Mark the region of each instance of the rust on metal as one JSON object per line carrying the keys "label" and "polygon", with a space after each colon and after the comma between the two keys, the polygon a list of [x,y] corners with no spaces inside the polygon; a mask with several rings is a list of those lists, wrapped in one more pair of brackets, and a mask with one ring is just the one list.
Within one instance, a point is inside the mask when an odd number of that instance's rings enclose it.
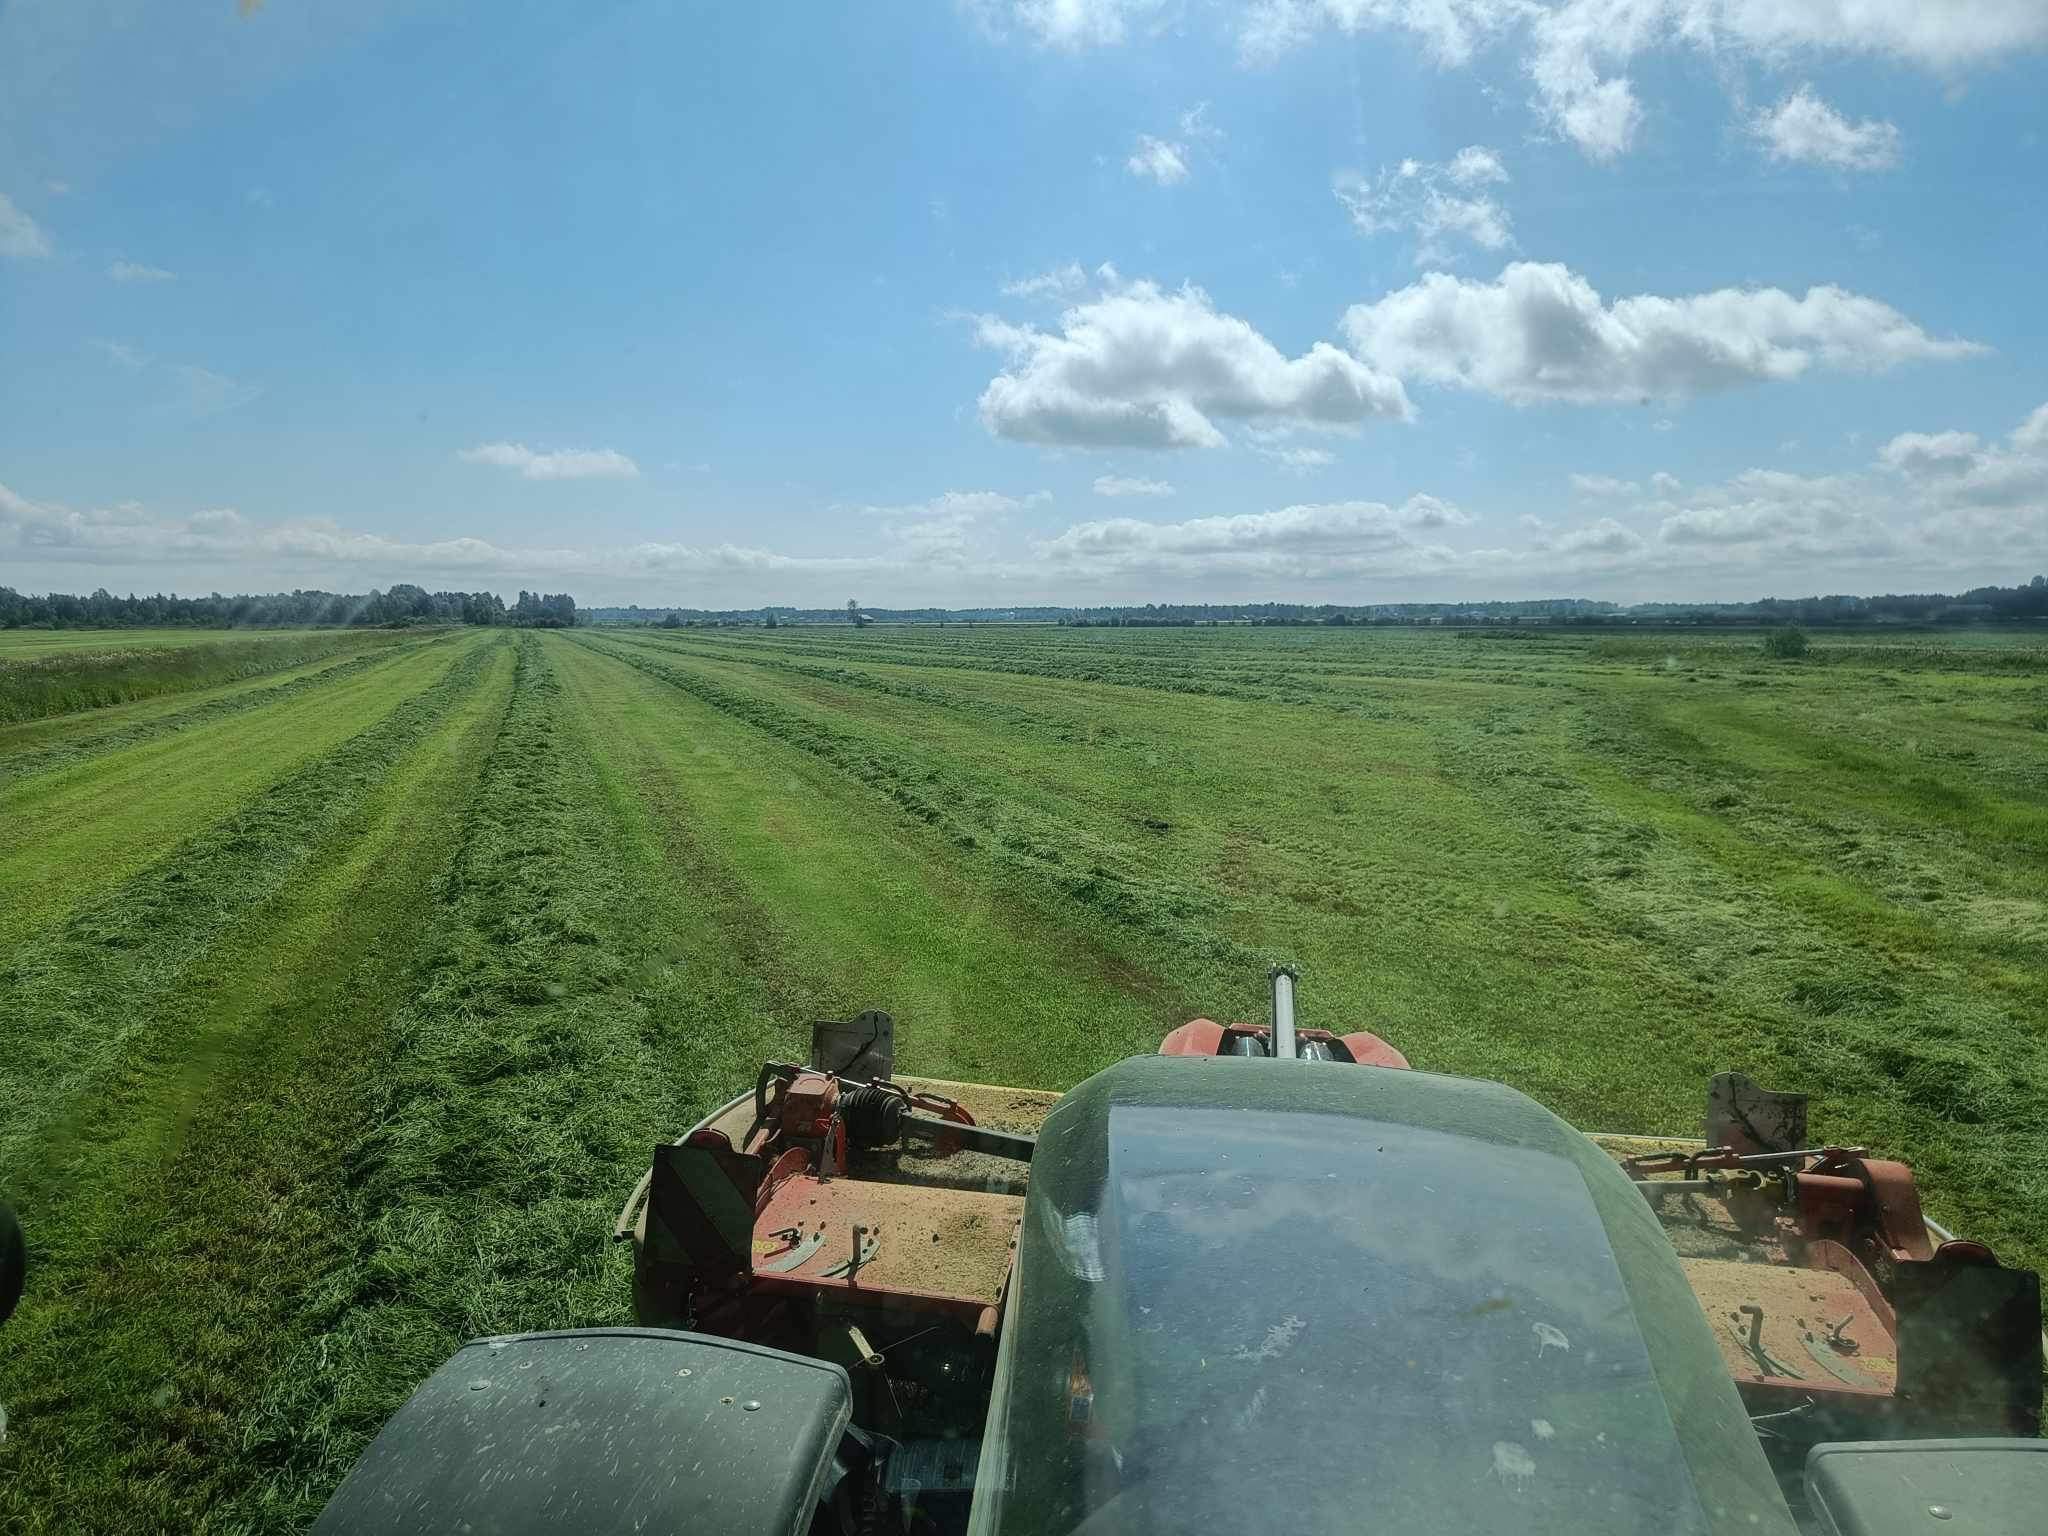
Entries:
{"label": "rust on metal", "polygon": [[[1836,1271],[1719,1259],[1682,1260],[1682,1265],[1707,1317],[1718,1324],[1716,1336],[1731,1374],[1740,1383],[1822,1393],[1891,1394],[1897,1378],[1896,1344],[1890,1332],[1848,1275]],[[1853,1363],[1861,1385],[1853,1384],[1814,1354],[1814,1345]]]}

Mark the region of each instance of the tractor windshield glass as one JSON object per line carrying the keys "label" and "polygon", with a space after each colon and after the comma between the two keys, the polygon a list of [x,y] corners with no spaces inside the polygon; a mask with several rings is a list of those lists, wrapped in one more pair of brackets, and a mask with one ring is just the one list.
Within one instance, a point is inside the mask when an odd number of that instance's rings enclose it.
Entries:
{"label": "tractor windshield glass", "polygon": [[[1217,1530],[1670,1533],[1773,1529],[1774,1497],[1759,1457],[1741,1500],[1700,1490],[1605,1226],[1576,1161],[1555,1152],[1391,1120],[1251,1107],[1087,1103],[1042,1141],[976,1508],[983,1528],[1008,1532]],[[1283,1063],[1231,1063],[1328,1079],[1364,1077]]]}

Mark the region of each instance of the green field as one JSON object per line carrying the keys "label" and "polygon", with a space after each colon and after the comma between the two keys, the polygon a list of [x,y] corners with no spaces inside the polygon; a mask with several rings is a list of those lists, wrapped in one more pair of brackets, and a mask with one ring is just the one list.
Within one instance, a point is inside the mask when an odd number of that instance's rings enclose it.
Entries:
{"label": "green field", "polygon": [[335,634],[331,629],[266,630],[257,635],[207,628],[177,626],[112,629],[0,629],[0,662],[71,652],[108,652],[141,649],[167,649],[213,644],[230,637],[292,639],[314,634]]}
{"label": "green field", "polygon": [[354,656],[404,642],[403,633],[385,630],[294,630],[247,632],[142,629],[115,631],[0,631],[0,732],[13,725],[257,678],[341,657]]}
{"label": "green field", "polygon": [[1824,637],[1805,661],[1766,662],[1755,639],[1358,630],[871,629],[412,633],[0,729],[0,1187],[24,1214],[37,1267],[22,1311],[0,1336],[0,1529],[294,1530],[411,1386],[473,1334],[628,1320],[627,1257],[607,1242],[610,1220],[661,1137],[750,1082],[761,1058],[801,1053],[810,1019],[878,1005],[896,1014],[905,1070],[1062,1088],[1194,1015],[1262,1018],[1268,962],[1298,962],[1304,1024],[1376,1029],[1424,1068],[1504,1079],[1589,1129],[1695,1132],[1707,1076],[1731,1065],[1816,1095],[1817,1133],[1908,1157],[1935,1217],[2036,1266],[2048,1251],[2048,636]]}

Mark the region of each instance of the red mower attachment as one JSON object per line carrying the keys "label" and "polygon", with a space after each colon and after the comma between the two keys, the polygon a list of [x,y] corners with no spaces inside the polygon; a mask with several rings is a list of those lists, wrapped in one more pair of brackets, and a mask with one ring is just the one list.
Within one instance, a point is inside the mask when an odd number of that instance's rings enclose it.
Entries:
{"label": "red mower attachment", "polygon": [[1234,1023],[1227,1025],[1199,1017],[1171,1031],[1160,1044],[1159,1055],[1262,1057],[1286,1056],[1307,1060],[1348,1062],[1404,1070],[1410,1065],[1401,1052],[1375,1034],[1361,1030],[1340,1035],[1318,1029],[1296,1030],[1293,1017],[1295,972],[1284,966],[1272,970],[1274,1025],[1268,1026]]}

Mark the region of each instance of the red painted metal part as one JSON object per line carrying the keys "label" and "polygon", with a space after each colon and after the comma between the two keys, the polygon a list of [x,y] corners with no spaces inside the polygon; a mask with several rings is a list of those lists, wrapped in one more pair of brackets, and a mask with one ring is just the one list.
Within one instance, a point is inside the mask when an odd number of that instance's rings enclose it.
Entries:
{"label": "red painted metal part", "polygon": [[1373,1033],[1358,1030],[1338,1037],[1349,1051],[1354,1062],[1394,1069],[1407,1069],[1410,1064],[1403,1053]]}
{"label": "red painted metal part", "polygon": [[[830,1233],[827,1245],[797,1268],[788,1272],[750,1271],[748,1287],[759,1294],[819,1298],[835,1296],[847,1302],[895,1307],[951,1317],[970,1329],[979,1329],[989,1304],[987,1296],[952,1293],[922,1285],[891,1282],[876,1272],[884,1267],[876,1261],[837,1275],[821,1271],[840,1267],[853,1240],[853,1225],[848,1213],[860,1211],[862,1180],[821,1179],[811,1172],[800,1172],[777,1185],[762,1203],[755,1225],[756,1238],[807,1226]],[[934,1191],[936,1197],[997,1203],[1001,1197]],[[882,1242],[905,1242],[909,1237],[892,1228]]]}
{"label": "red painted metal part", "polygon": [[1946,1264],[1964,1264],[1985,1267],[2001,1267],[1993,1251],[1985,1244],[1970,1240],[1953,1239],[1942,1244],[1936,1251],[1934,1257],[1936,1261]]}
{"label": "red painted metal part", "polygon": [[[1239,1036],[1268,1040],[1271,1031],[1265,1026],[1241,1024],[1222,1025],[1207,1018],[1196,1018],[1170,1032],[1161,1043],[1158,1054],[1210,1056],[1224,1054],[1229,1041]],[[1410,1065],[1402,1053],[1373,1033],[1360,1031],[1337,1035],[1325,1030],[1301,1029],[1296,1032],[1299,1041],[1322,1041],[1338,1048],[1339,1056],[1347,1054],[1351,1062],[1403,1070]]]}
{"label": "red painted metal part", "polygon": [[1164,1055],[1214,1056],[1221,1052],[1226,1031],[1223,1026],[1208,1018],[1197,1018],[1170,1031],[1161,1042],[1158,1053]]}
{"label": "red painted metal part", "polygon": [[837,1079],[822,1073],[804,1070],[788,1083],[779,1101],[782,1130],[787,1136],[814,1139],[827,1135],[836,1110],[840,1091]]}
{"label": "red painted metal part", "polygon": [[1815,1239],[1828,1238],[1843,1243],[1852,1242],[1856,1234],[1857,1215],[1864,1202],[1865,1186],[1860,1180],[1840,1175],[1801,1172],[1794,1176],[1795,1192],[1802,1225],[1808,1236]]}
{"label": "red painted metal part", "polygon": [[778,1187],[788,1179],[808,1171],[811,1165],[810,1155],[801,1147],[789,1147],[782,1151],[762,1179],[755,1203],[756,1217],[764,1212]]}
{"label": "red painted metal part", "polygon": [[1919,1196],[1910,1166],[1901,1162],[1866,1158],[1854,1160],[1867,1184],[1876,1209],[1876,1223],[1881,1239],[1896,1262],[1925,1261],[1934,1257],[1934,1247],[1924,1223]]}
{"label": "red painted metal part", "polygon": [[1813,1267],[1833,1272],[1847,1278],[1871,1310],[1887,1338],[1895,1349],[1896,1319],[1894,1309],[1869,1271],[1845,1244],[1822,1239],[1811,1246],[1806,1256]]}

